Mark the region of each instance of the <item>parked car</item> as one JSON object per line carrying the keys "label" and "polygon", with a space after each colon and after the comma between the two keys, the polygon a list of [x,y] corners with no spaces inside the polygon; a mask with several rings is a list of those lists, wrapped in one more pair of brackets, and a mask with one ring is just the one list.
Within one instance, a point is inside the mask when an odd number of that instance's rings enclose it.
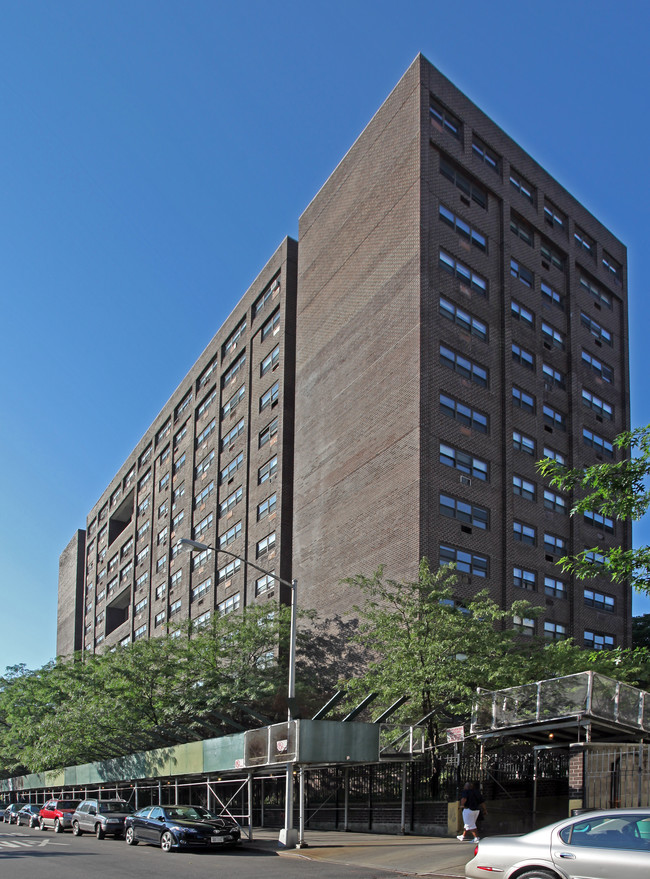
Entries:
{"label": "parked car", "polygon": [[240,828],[231,818],[217,815],[200,806],[184,805],[169,805],[167,806],[147,806],[126,817],[125,822],[125,837],[127,844],[132,845],[142,842],[158,845],[165,852],[193,847],[212,848],[234,846],[240,842]]}
{"label": "parked car", "polygon": [[21,808],[27,804],[23,802],[18,803],[13,803],[5,807],[2,820],[6,823],[12,824],[16,822],[16,817]]}
{"label": "parked car", "polygon": [[603,879],[646,879],[650,874],[650,808],[630,808],[593,811],[564,820],[526,834],[515,836],[496,836],[479,841],[474,851],[474,858],[465,866],[465,876],[469,879],[482,879],[489,874],[498,874],[499,879],[575,879],[579,877],[597,877]]}
{"label": "parked car", "polygon": [[131,805],[125,801],[117,799],[113,800],[101,800],[96,798],[83,800],[75,811],[72,817],[72,831],[75,836],[80,836],[85,832],[94,833],[98,839],[103,839],[107,834],[118,838],[123,835],[125,817],[134,812]]}
{"label": "parked car", "polygon": [[42,808],[42,804],[26,804],[18,811],[16,818],[16,823],[19,827],[25,824],[32,828],[38,827],[39,823],[40,809]]}
{"label": "parked car", "polygon": [[52,826],[56,833],[72,828],[72,816],[80,802],[79,800],[55,799],[50,799],[41,809],[39,815],[39,827],[43,831]]}

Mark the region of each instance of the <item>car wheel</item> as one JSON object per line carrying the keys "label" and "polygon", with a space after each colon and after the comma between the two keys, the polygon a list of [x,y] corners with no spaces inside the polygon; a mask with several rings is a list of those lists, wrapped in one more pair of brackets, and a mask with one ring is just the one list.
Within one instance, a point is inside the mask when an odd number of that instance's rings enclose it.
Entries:
{"label": "car wheel", "polygon": [[174,844],[174,840],[173,836],[170,831],[166,831],[162,833],[160,840],[160,846],[164,853],[168,853],[172,851]]}
{"label": "car wheel", "polygon": [[83,835],[83,831],[81,829],[78,821],[74,821],[72,827],[72,832],[74,836],[78,836],[78,837]]}
{"label": "car wheel", "polygon": [[55,818],[54,823],[54,832],[57,833],[62,833],[64,830],[63,826],[59,818]]}
{"label": "car wheel", "polygon": [[135,837],[134,831],[132,827],[128,827],[125,834],[125,840],[128,845],[137,845],[137,841]]}
{"label": "car wheel", "polygon": [[43,818],[41,817],[39,820],[39,828],[41,831],[45,831],[46,829],[45,822]]}
{"label": "car wheel", "polygon": [[102,841],[105,837],[105,832],[102,827],[100,823],[95,826],[95,834],[97,839]]}
{"label": "car wheel", "polygon": [[558,879],[556,874],[541,868],[537,869],[532,869],[518,875],[518,879]]}

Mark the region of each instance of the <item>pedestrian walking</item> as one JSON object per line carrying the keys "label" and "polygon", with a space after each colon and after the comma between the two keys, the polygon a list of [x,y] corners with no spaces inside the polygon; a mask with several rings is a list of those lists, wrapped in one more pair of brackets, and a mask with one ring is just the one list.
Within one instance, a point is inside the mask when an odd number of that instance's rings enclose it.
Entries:
{"label": "pedestrian walking", "polygon": [[460,841],[478,841],[477,820],[481,813],[485,818],[487,812],[484,799],[480,791],[480,787],[478,783],[466,782],[460,796],[460,805],[462,812],[464,832],[456,838]]}

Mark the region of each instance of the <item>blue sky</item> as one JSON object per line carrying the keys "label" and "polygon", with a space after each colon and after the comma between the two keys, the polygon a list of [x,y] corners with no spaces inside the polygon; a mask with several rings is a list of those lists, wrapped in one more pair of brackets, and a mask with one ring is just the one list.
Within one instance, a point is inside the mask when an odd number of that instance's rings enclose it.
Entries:
{"label": "blue sky", "polygon": [[[628,245],[633,425],[650,423],[646,349],[650,307],[643,261],[650,238],[648,196],[650,5],[640,0],[529,3],[350,0],[226,3],[219,0],[58,0],[4,0],[0,8],[0,225],[1,301],[0,420],[0,669],[21,662],[36,668],[55,654],[58,558],[86,514],[205,345],[285,235],[295,235],[300,214],[420,50]],[[650,542],[650,528],[643,522],[635,528],[635,543]],[[641,600],[635,612],[650,612],[650,599]]]}

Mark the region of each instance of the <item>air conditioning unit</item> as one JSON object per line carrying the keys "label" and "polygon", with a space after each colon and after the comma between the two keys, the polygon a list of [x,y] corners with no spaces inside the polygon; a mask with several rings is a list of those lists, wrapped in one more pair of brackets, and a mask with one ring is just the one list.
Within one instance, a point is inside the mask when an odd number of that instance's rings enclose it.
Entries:
{"label": "air conditioning unit", "polygon": [[460,483],[464,485],[468,485],[468,486],[472,484],[472,481],[470,477],[461,474],[460,477]]}

